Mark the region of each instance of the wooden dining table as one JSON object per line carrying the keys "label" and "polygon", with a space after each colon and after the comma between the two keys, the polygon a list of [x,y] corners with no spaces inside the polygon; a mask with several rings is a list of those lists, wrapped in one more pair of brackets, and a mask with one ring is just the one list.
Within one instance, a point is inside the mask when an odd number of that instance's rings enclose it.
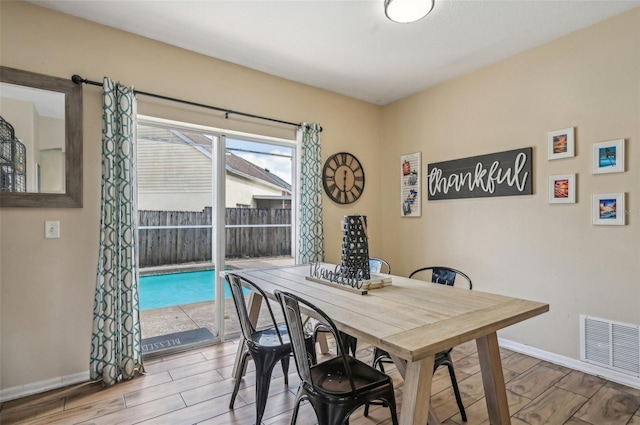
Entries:
{"label": "wooden dining table", "polygon": [[[256,283],[270,299],[276,290],[289,292],[309,300],[332,318],[340,330],[362,341],[388,351],[404,380],[404,384],[399,421],[400,425],[438,424],[436,415],[430,409],[430,398],[435,354],[470,340],[476,341],[490,423],[494,425],[511,424],[497,336],[498,330],[549,311],[549,304],[479,291],[453,287],[392,275],[390,285],[368,291],[363,295],[332,285],[323,284],[307,279],[311,271],[309,264],[292,266],[237,270],[233,272]],[[262,298],[254,292],[250,299],[249,311],[252,320],[257,321]],[[239,367],[239,360],[244,347],[240,343],[235,367]],[[333,270],[334,265],[322,264],[322,268]]]}

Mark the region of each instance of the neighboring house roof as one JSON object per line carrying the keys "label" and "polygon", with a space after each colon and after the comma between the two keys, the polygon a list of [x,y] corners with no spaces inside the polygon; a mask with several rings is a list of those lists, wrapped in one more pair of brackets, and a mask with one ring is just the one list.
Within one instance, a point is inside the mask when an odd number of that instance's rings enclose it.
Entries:
{"label": "neighboring house roof", "polygon": [[[138,129],[138,138],[142,139],[172,143],[177,143],[190,145],[211,158],[213,149],[212,140],[202,133],[140,125]],[[292,190],[291,185],[265,168],[262,168],[238,156],[227,150],[226,161],[226,170],[231,173],[245,177],[253,180],[257,180],[269,185],[278,187],[284,192],[283,195],[291,195]]]}

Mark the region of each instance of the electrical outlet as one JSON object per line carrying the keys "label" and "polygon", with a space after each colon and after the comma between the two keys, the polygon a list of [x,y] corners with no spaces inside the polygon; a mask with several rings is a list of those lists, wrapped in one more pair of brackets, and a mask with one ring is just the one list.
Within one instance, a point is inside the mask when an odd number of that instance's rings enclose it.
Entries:
{"label": "electrical outlet", "polygon": [[45,221],[45,238],[60,238],[60,222],[58,221]]}

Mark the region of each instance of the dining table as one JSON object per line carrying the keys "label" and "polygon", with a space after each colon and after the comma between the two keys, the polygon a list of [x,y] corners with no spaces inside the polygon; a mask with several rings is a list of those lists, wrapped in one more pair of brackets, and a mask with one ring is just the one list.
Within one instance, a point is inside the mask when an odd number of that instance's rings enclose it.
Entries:
{"label": "dining table", "polygon": [[[365,291],[354,291],[350,286],[321,282],[314,278],[318,269],[330,271],[335,269],[335,264],[313,264],[236,270],[230,271],[259,285],[269,299],[275,299],[274,292],[278,290],[292,293],[308,300],[330,316],[339,329],[363,342],[379,347],[390,354],[404,380],[399,421],[400,425],[434,425],[440,422],[430,407],[431,387],[435,355],[439,352],[471,340],[476,342],[489,420],[492,425],[511,424],[497,334],[498,330],[547,312],[550,306],[546,303],[434,283],[393,275],[383,275],[388,285]],[[262,299],[255,291],[250,297],[248,309],[252,321],[257,321]],[[240,343],[234,369],[238,367],[244,346]]]}

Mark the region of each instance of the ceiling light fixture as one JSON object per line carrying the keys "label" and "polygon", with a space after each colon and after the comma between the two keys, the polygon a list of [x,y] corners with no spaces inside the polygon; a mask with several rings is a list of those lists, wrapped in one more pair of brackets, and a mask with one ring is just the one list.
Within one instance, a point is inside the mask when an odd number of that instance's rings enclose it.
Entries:
{"label": "ceiling light fixture", "polygon": [[385,15],[392,21],[399,23],[409,23],[414,22],[424,17],[430,13],[434,5],[434,0],[385,0],[384,3]]}

